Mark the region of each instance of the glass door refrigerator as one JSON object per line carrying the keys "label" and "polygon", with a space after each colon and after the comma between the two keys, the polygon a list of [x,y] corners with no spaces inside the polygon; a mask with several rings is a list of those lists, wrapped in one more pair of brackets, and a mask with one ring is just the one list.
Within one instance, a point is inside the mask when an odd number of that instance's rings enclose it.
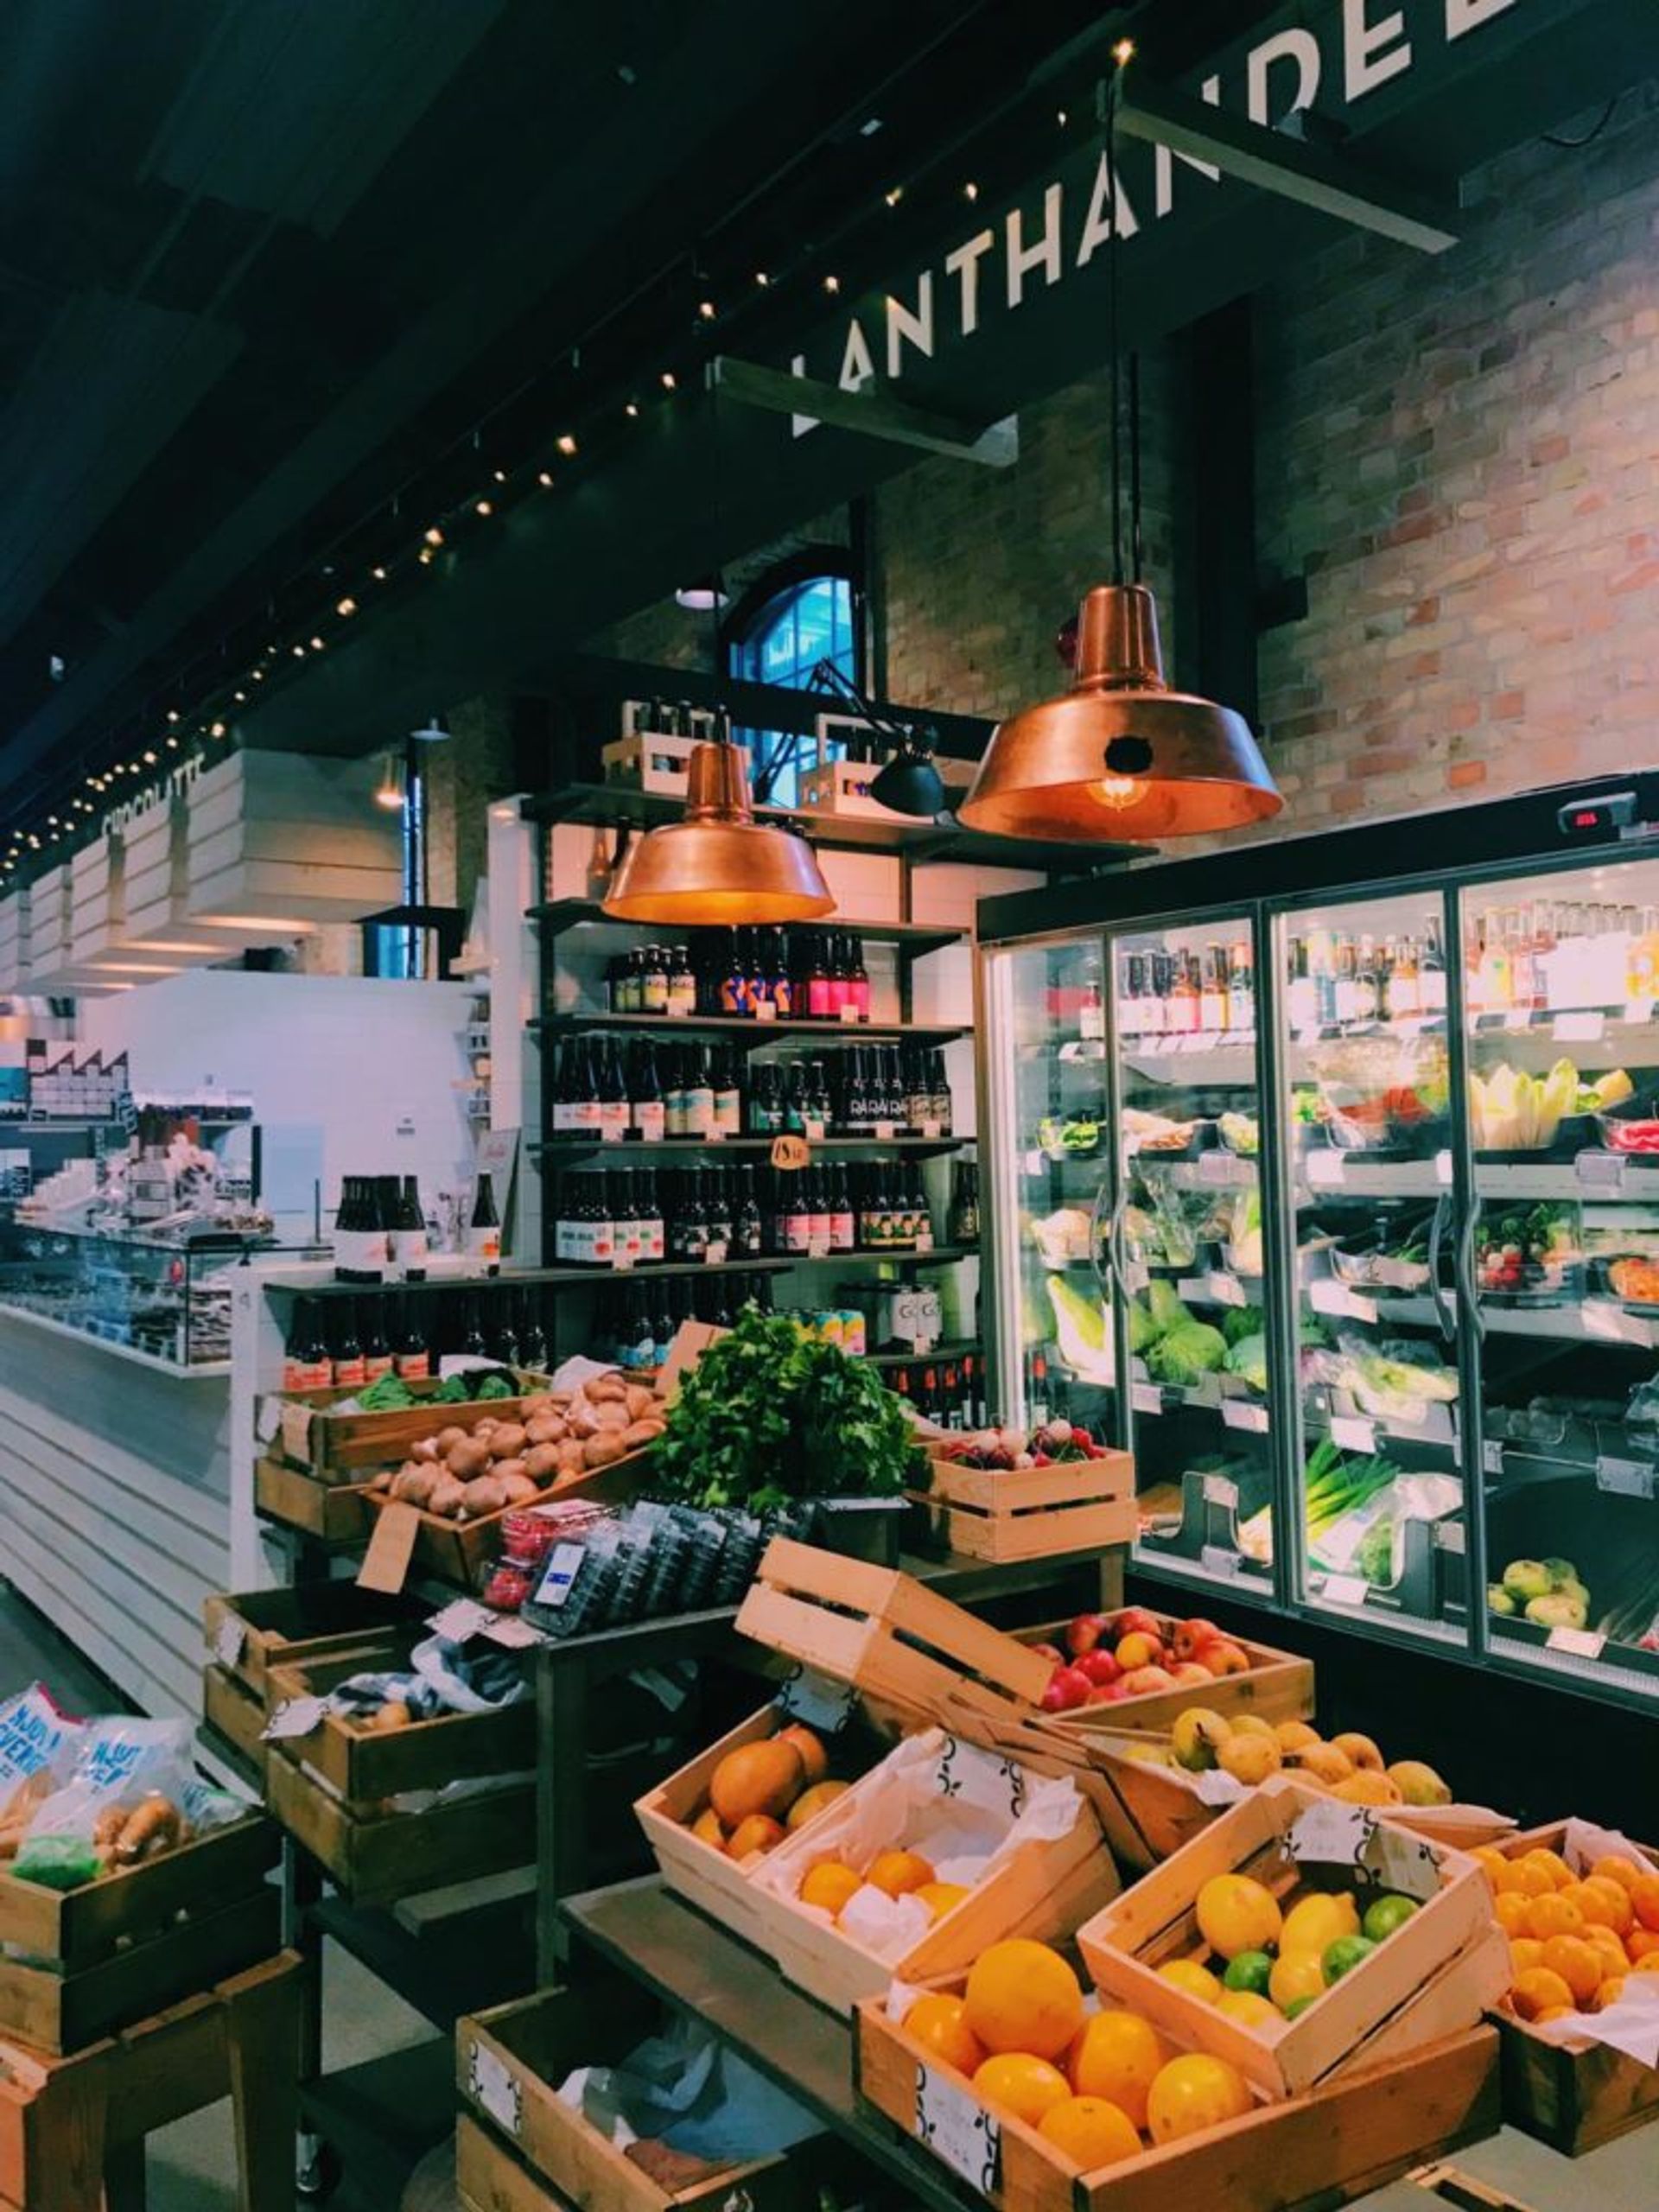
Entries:
{"label": "glass door refrigerator", "polygon": [[1135,1564],[1151,1577],[1429,1648],[1641,1707],[1659,1688],[1659,776],[1629,779],[1153,867],[986,901],[981,910],[982,1040],[992,1166],[987,1248],[997,1408],[1010,1421],[1058,1410],[1135,1452],[1141,1511]]}

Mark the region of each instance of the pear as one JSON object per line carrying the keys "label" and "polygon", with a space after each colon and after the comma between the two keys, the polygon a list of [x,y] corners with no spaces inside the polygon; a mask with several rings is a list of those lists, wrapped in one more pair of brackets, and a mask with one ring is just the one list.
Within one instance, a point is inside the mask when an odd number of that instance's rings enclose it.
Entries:
{"label": "pear", "polygon": [[1432,1767],[1421,1761],[1397,1761],[1387,1769],[1388,1777],[1400,1790],[1402,1802],[1411,1806],[1426,1807],[1450,1803],[1452,1794],[1450,1787]]}
{"label": "pear", "polygon": [[1193,1772],[1215,1768],[1219,1749],[1232,1735],[1231,1725],[1224,1717],[1212,1710],[1197,1706],[1186,1708],[1176,1718],[1171,1730],[1171,1745],[1178,1764]]}

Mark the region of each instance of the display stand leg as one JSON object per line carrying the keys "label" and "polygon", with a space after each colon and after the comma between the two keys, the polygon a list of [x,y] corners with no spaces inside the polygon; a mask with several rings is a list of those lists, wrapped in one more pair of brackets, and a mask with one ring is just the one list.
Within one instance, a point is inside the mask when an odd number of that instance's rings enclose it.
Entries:
{"label": "display stand leg", "polygon": [[219,1993],[226,2009],[226,2032],[238,2173],[238,2212],[291,2212],[294,2191],[292,2153],[298,2122],[297,2061],[305,2002],[292,1976],[274,1979],[262,1974],[241,1978],[222,1986]]}
{"label": "display stand leg", "polygon": [[[284,1841],[282,1863],[283,1934],[285,1945],[300,1955],[304,1968],[299,1982],[297,2033],[297,2083],[303,2088],[321,2078],[322,1939],[311,1910],[320,1901],[322,1886],[321,1871],[315,1862],[289,1840]],[[317,2135],[299,2126],[296,2111],[292,2152],[293,2167],[305,2192],[320,2167],[323,2145]]]}
{"label": "display stand leg", "polygon": [[147,2212],[146,2139],[140,2138],[109,2148],[105,2159],[104,2180],[105,2212]]}
{"label": "display stand leg", "polygon": [[569,1930],[557,1911],[559,1900],[587,1886],[588,1809],[587,1801],[588,1675],[579,1651],[544,1647],[537,1673],[538,1740],[543,1751],[537,1764],[539,1864],[537,1906],[537,1976],[540,1986],[561,1980],[570,1956]]}
{"label": "display stand leg", "polygon": [[98,2212],[103,2197],[106,2147],[107,2078],[105,2064],[67,2067],[52,2083],[37,2105],[38,2126],[29,2212]]}

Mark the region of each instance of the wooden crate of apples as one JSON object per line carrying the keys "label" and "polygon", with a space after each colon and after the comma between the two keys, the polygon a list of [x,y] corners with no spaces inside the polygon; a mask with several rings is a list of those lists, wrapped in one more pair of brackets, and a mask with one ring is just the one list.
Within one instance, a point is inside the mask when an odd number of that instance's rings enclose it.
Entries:
{"label": "wooden crate of apples", "polygon": [[1187,1705],[1198,1701],[1227,1713],[1249,1709],[1271,1720],[1304,1717],[1313,1710],[1314,1681],[1313,1662],[1240,1637],[1229,1635],[1205,1618],[1176,1618],[1133,1605],[1115,1612],[1084,1612],[1067,1623],[1033,1632],[1037,1649],[1052,1662],[1053,1671],[1041,1702],[1043,1711],[1062,1723],[1140,1730],[1167,1728]]}

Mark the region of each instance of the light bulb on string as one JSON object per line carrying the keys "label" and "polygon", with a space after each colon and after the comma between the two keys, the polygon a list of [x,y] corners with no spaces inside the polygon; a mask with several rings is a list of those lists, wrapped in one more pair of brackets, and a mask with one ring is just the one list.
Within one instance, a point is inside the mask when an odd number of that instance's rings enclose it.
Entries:
{"label": "light bulb on string", "polygon": [[543,469],[538,472],[537,480],[540,486],[545,489],[552,488],[555,480],[550,471]]}
{"label": "light bulb on string", "polygon": [[499,485],[505,485],[508,480],[507,473],[500,468],[496,468],[493,473],[494,481]]}
{"label": "light bulb on string", "polygon": [[358,602],[348,595],[342,598],[337,602],[335,611],[340,617],[348,619],[355,614],[358,610]]}
{"label": "light bulb on string", "polygon": [[832,296],[839,293],[841,287],[841,282],[837,275],[827,273],[823,281],[823,287],[825,292]]}
{"label": "light bulb on string", "polygon": [[315,652],[321,652],[324,650],[325,641],[322,637],[315,634],[309,640],[311,649]]}
{"label": "light bulb on string", "polygon": [[221,721],[215,721],[210,725],[209,734],[215,739],[223,739],[227,734],[227,726]]}
{"label": "light bulb on string", "polygon": [[494,513],[493,503],[486,498],[480,498],[474,504],[474,512],[480,518],[487,518]]}
{"label": "light bulb on string", "polygon": [[677,388],[677,378],[672,371],[664,371],[661,375],[660,381],[664,390],[672,391]]}
{"label": "light bulb on string", "polygon": [[638,419],[641,411],[639,404],[636,401],[631,400],[626,404],[624,413],[631,419]]}
{"label": "light bulb on string", "polygon": [[168,722],[177,724],[181,719],[181,715],[177,709],[168,709],[166,717]]}
{"label": "light bulb on string", "polygon": [[556,442],[556,449],[566,458],[574,457],[578,450],[577,442],[574,435],[568,432],[559,435]]}
{"label": "light bulb on string", "polygon": [[371,569],[371,574],[374,580],[383,582],[386,580],[388,571],[384,565],[376,565]]}
{"label": "light bulb on string", "polygon": [[424,541],[427,545],[435,549],[442,546],[445,541],[442,529],[435,525],[431,525],[423,533]]}

